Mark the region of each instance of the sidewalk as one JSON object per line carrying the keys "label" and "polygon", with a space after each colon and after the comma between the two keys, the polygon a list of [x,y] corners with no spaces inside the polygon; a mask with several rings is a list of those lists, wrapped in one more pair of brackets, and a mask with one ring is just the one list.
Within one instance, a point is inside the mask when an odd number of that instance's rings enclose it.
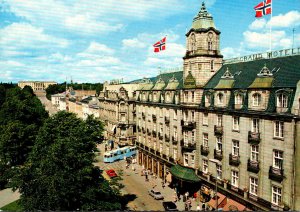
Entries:
{"label": "sidewalk", "polygon": [[[168,183],[166,183],[164,189],[162,186],[162,179],[158,178],[159,177],[155,178],[151,175],[148,176],[149,181],[145,181],[145,176],[141,176],[142,168],[143,167],[137,164],[134,164],[135,170],[134,172],[132,169],[132,163],[129,168],[124,170],[126,171],[124,172],[134,174],[136,175],[136,178],[141,178],[138,180],[143,180],[145,185],[145,188],[149,190],[150,189],[152,189],[155,185],[155,189],[161,192],[164,197],[164,200],[162,201],[174,201],[175,191],[174,189],[170,188]],[[185,209],[185,202],[183,202],[183,199],[181,195],[181,199],[174,204],[176,204],[179,211],[184,211]],[[192,206],[190,210],[196,210],[197,204],[196,200],[192,199],[191,198]]]}
{"label": "sidewalk", "polygon": [[18,191],[14,192],[9,188],[5,189],[0,191],[0,208],[6,205],[19,199],[20,197],[20,195]]}

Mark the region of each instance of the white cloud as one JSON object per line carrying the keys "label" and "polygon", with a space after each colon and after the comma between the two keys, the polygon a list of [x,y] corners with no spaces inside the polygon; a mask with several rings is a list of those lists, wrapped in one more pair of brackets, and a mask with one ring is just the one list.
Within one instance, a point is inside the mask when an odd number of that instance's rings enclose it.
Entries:
{"label": "white cloud", "polygon": [[115,51],[114,49],[110,48],[107,46],[106,45],[95,42],[91,42],[88,48],[82,52],[78,53],[77,55],[78,57],[95,58],[104,57],[106,55],[113,55]]}
{"label": "white cloud", "polygon": [[266,25],[266,23],[267,23],[265,19],[257,19],[251,23],[249,27],[250,30],[257,30],[264,29]]}
{"label": "white cloud", "polygon": [[91,35],[98,34],[106,32],[113,32],[122,29],[123,25],[121,24],[117,24],[113,25],[108,23],[95,20],[91,17],[88,15],[83,15],[79,14],[74,16],[66,18],[64,23],[67,29],[69,29],[83,35]]}
{"label": "white cloud", "polygon": [[292,27],[300,25],[300,12],[298,11],[291,11],[285,14],[281,14],[277,16],[273,16],[271,20],[268,23],[268,25],[270,25],[273,27],[279,28],[288,27]]}
{"label": "white cloud", "polygon": [[130,39],[126,39],[122,40],[122,44],[124,49],[131,48],[144,48],[148,45],[147,44],[137,38],[134,38]]}
{"label": "white cloud", "polygon": [[0,29],[0,45],[3,50],[2,54],[6,53],[11,56],[16,55],[23,55],[23,56],[27,54],[25,49],[33,51],[36,50],[46,50],[49,48],[63,48],[67,47],[69,43],[67,40],[58,38],[48,35],[44,33],[43,29],[35,27],[27,23],[14,23],[9,25],[2,29]]}

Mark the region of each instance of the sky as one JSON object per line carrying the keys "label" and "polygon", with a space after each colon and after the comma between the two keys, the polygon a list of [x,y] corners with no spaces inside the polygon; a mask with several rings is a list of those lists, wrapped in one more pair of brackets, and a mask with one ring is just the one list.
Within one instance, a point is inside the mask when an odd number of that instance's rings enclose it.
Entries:
{"label": "sky", "polygon": [[[186,39],[185,34],[191,27],[193,18],[199,12],[202,1],[196,0],[0,0],[0,82],[17,82],[23,80],[34,80],[63,82],[72,80],[79,83],[84,82],[101,82],[119,79],[126,81],[155,76],[161,71],[172,70],[182,67],[184,54],[186,50]],[[220,49],[225,59],[256,53],[269,51],[270,27],[272,25],[272,50],[277,50],[295,47],[300,47],[300,0],[272,0],[273,14],[257,19],[253,8],[263,0],[206,0],[207,11],[213,16],[216,27],[221,32]],[[159,53],[154,53],[152,45],[161,39],[167,35],[166,50]]]}

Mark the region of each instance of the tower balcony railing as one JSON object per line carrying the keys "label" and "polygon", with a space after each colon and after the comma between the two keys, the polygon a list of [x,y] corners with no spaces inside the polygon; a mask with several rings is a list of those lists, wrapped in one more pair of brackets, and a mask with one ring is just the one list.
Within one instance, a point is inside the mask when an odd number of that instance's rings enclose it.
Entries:
{"label": "tower balcony railing", "polygon": [[186,143],[182,141],[181,145],[182,147],[182,151],[185,152],[191,152],[195,150],[196,150],[196,143]]}
{"label": "tower balcony railing", "polygon": [[248,134],[248,143],[255,145],[258,145],[260,142],[260,133],[258,132],[253,132],[249,131]]}
{"label": "tower balcony railing", "polygon": [[216,137],[218,135],[219,136],[223,135],[223,126],[214,125],[214,133]]}
{"label": "tower balcony railing", "polygon": [[201,145],[201,155],[207,156],[209,153],[209,147],[207,146]]}
{"label": "tower balcony railing", "polygon": [[239,166],[240,162],[240,158],[239,155],[233,155],[231,152],[229,155],[229,164],[235,166]]}
{"label": "tower balcony railing", "polygon": [[247,170],[254,173],[258,173],[260,170],[259,166],[259,162],[257,161],[253,161],[249,159],[248,158],[247,169]]}
{"label": "tower balcony railing", "polygon": [[279,182],[283,182],[282,181],[284,177],[284,170],[282,169],[277,168],[272,166],[270,166],[269,173],[269,179]]}
{"label": "tower balcony railing", "polygon": [[221,160],[223,159],[223,151],[221,150],[214,149],[214,159]]}
{"label": "tower balcony railing", "polygon": [[185,130],[192,130],[196,128],[196,122],[192,121],[194,122],[190,121],[186,121],[182,120],[181,123],[182,129]]}

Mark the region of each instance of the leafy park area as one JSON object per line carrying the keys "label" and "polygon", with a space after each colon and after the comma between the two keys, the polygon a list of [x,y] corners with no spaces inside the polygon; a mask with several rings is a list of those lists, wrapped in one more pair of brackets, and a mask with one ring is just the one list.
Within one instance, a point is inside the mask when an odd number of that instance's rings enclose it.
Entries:
{"label": "leafy park area", "polygon": [[85,120],[79,119],[74,114],[66,112],[60,112],[50,117],[39,100],[35,95],[30,87],[21,88],[5,85],[0,85],[0,184],[1,188],[10,187],[20,192],[20,199],[16,202],[10,204],[4,207],[12,207],[12,209],[7,208],[3,210],[14,210],[23,209],[27,211],[38,210],[62,210],[66,211],[75,210],[120,210],[125,209],[128,201],[128,197],[121,196],[120,191],[122,185],[117,182],[109,182],[102,177],[101,170],[93,164],[95,162],[96,144],[103,131],[102,123],[98,120],[90,116]]}

